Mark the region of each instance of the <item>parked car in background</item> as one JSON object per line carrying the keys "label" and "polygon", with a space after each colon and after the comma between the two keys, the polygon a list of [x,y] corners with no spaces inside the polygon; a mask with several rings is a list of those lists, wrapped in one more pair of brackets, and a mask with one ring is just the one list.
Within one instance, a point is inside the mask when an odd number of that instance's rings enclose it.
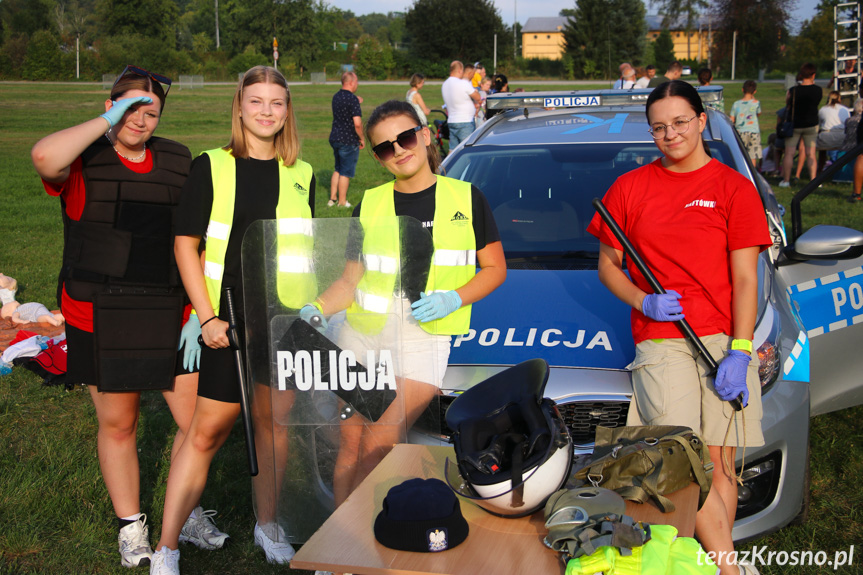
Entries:
{"label": "parked car in background", "polygon": [[[624,426],[632,394],[630,373],[625,369],[635,354],[629,323],[630,310],[599,282],[597,268],[599,241],[585,230],[594,213],[591,200],[602,197],[618,176],[661,157],[649,133],[644,107],[650,90],[602,91],[496,94],[487,99],[492,117],[443,161],[446,175],[473,183],[486,193],[500,231],[509,270],[506,283],[473,309],[470,333],[454,339],[441,402],[442,411],[458,393],[506,367],[537,356],[546,359],[553,368],[545,394],[556,401],[567,422],[578,452],[591,452],[596,426]],[[765,446],[746,449],[734,537],[740,541],[777,529],[806,514],[808,502],[809,416],[863,403],[863,385],[853,366],[863,343],[863,232],[830,226],[818,226],[804,233],[791,246],[782,222],[783,211],[765,180],[753,171],[739,138],[726,116],[709,109],[704,139],[711,155],[752,180],[761,197],[774,245],[759,256],[759,306],[754,342],[761,364]],[[699,88],[705,104],[722,98],[721,86]],[[737,465],[741,465],[744,450],[739,449]]]}

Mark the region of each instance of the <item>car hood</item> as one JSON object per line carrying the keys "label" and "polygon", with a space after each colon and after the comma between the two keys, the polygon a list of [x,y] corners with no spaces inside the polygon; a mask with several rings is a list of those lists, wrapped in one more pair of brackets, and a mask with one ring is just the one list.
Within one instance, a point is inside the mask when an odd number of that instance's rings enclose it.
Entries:
{"label": "car hood", "polygon": [[635,355],[630,323],[630,308],[618,300],[599,282],[597,270],[586,270],[509,270],[505,283],[487,297],[472,307],[471,328],[469,334],[453,338],[449,365],[512,365],[528,359],[543,358],[553,367],[573,367],[607,369],[624,369]]}

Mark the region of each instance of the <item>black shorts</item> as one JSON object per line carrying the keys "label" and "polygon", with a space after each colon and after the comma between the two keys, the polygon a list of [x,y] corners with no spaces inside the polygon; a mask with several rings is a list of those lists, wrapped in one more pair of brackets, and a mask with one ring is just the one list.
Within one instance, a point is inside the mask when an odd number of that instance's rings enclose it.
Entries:
{"label": "black shorts", "polygon": [[[71,384],[97,385],[96,360],[94,350],[94,336],[92,332],[88,332],[67,324],[66,329],[67,357],[67,381]],[[177,355],[174,375],[179,376],[190,372],[183,368],[183,354],[180,350]],[[197,366],[193,366],[191,373],[198,372]]]}
{"label": "black shorts", "polygon": [[[213,349],[203,344],[202,348],[201,361],[197,396],[228,403],[240,403],[240,396],[239,385],[237,376],[236,351],[230,348]],[[245,328],[243,321],[238,321],[237,329],[240,339],[241,350],[245,348],[243,335]],[[223,321],[227,321],[224,311],[220,316]]]}

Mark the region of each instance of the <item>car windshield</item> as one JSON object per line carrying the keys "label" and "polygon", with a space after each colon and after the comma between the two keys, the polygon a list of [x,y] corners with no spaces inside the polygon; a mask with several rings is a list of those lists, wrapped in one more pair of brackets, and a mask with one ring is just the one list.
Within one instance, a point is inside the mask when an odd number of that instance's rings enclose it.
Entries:
{"label": "car windshield", "polygon": [[[577,259],[596,260],[600,243],[586,229],[595,211],[591,203],[594,197],[601,198],[619,175],[656,160],[661,154],[653,143],[640,143],[611,143],[565,144],[545,146],[477,146],[463,149],[447,168],[447,176],[470,182],[483,191],[490,204],[509,262],[526,259],[531,260]],[[721,142],[709,142],[711,155],[724,163],[734,162],[726,145]]]}

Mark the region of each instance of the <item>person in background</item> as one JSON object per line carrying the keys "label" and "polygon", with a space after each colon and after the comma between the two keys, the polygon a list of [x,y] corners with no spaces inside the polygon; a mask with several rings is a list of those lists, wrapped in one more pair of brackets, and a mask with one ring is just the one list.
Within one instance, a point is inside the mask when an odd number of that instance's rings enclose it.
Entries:
{"label": "person in background", "polygon": [[762,153],[759,119],[761,112],[761,106],[759,101],[754,98],[757,91],[757,83],[752,80],[746,80],[742,86],[743,98],[734,102],[731,109],[730,118],[742,140],[753,167],[758,168]]}
{"label": "person in background", "polygon": [[423,126],[428,126],[427,116],[431,111],[425,103],[419,92],[424,87],[425,77],[422,73],[414,73],[410,80],[410,87],[406,94],[406,101],[414,107]]}
{"label": "person in background", "polygon": [[493,84],[492,93],[507,92],[509,91],[508,80],[506,75],[502,74],[495,74],[493,78]]}
{"label": "person in background", "polygon": [[486,119],[486,105],[487,97],[491,88],[492,81],[490,77],[485,77],[481,82],[478,89],[481,98],[480,103],[480,107],[478,108],[475,120],[477,127],[478,127],[484,123]]}
{"label": "person in background", "polygon": [[[102,476],[117,519],[119,553],[123,567],[149,565],[153,554],[145,515],[140,512],[140,479],[137,437],[141,391],[101,391],[100,386],[107,383],[99,368],[105,353],[98,347],[99,332],[94,325],[94,312],[98,313],[98,296],[111,284],[136,288],[179,289],[179,279],[171,248],[176,209],[192,158],[188,148],[176,142],[152,136],[160,123],[171,80],[134,66],[127,66],[116,80],[104,105],[105,114],[42,138],[32,149],[32,160],[47,193],[61,198],[65,236],[63,264],[58,282],[60,306],[66,321],[67,381],[87,385],[98,421],[97,450]],[[195,406],[200,356],[198,315],[190,314],[179,340],[185,351],[177,354],[173,383],[162,394],[178,427],[171,448],[172,462],[186,440]],[[214,512],[204,513],[195,498],[177,525],[182,537],[202,548],[214,549],[222,546],[228,536],[218,531],[210,518]],[[163,330],[165,340],[176,339],[182,317]],[[154,350],[148,348],[137,352],[139,365],[146,365]],[[160,326],[143,323],[136,328],[140,334],[155,330],[158,339]],[[117,188],[126,190],[136,201],[115,197]],[[147,318],[148,309],[132,309],[136,318]]]}
{"label": "person in background", "polygon": [[[237,87],[231,109],[231,138],[226,146],[207,151],[195,159],[181,199],[175,230],[174,251],[186,291],[201,318],[203,344],[197,402],[187,437],[172,463],[168,478],[161,535],[150,569],[151,575],[180,575],[178,542],[182,523],[203,490],[213,458],[229,436],[240,412],[240,398],[235,355],[228,338],[228,314],[222,295],[224,288],[234,288],[239,337],[245,335],[245,314],[241,263],[242,239],[254,221],[279,219],[296,225],[278,233],[288,243],[304,233],[296,223],[313,218],[316,186],[313,167],[299,159],[299,139],[292,100],[285,77],[272,67],[256,66],[245,72]],[[287,564],[295,553],[274,517],[276,510],[257,500],[257,520],[253,530],[255,544],[263,549],[269,563]],[[294,257],[280,264],[279,272],[302,277],[308,263]],[[308,296],[299,278],[289,296],[296,300],[289,305],[299,309]],[[274,473],[263,470],[253,481],[272,481]],[[199,262],[199,254],[206,240],[204,269]],[[262,497],[269,490],[255,488],[255,497]],[[286,448],[286,440],[276,444],[281,455]],[[268,433],[259,427],[256,433]]]}
{"label": "person in background", "polygon": [[698,73],[697,78],[701,86],[709,86],[711,83],[713,77],[712,72],[709,68],[701,68]]}
{"label": "person in background", "polygon": [[472,86],[476,89],[479,89],[480,84],[485,77],[486,79],[486,69],[479,61],[474,64],[475,71],[473,76],[471,79]]}
{"label": "person in background", "polygon": [[636,70],[637,78],[635,88],[642,89],[646,88],[650,80],[646,68],[641,67],[637,67]]}
{"label": "person in background", "polygon": [[624,81],[625,81],[623,73],[627,68],[633,68],[628,62],[624,62],[619,65],[619,77],[614,83],[611,89],[622,89]]}
{"label": "person in background", "polygon": [[634,88],[636,83],[636,75],[635,70],[631,67],[626,67],[622,72],[623,82],[620,89],[627,90]]}
{"label": "person in background", "polygon": [[362,127],[361,99],[355,95],[358,85],[358,77],[354,71],[345,71],[341,78],[341,89],[332,97],[332,110],[333,118],[329,141],[334,153],[335,164],[330,187],[330,197],[327,206],[352,207],[347,198],[350,180],[354,177],[360,151],[365,145]]}
{"label": "person in background", "polygon": [[818,135],[816,139],[816,148],[819,152],[819,168],[823,167],[827,158],[831,163],[835,161],[845,139],[845,124],[851,114],[851,110],[842,105],[839,91],[829,91],[827,104],[820,109],[818,113],[819,122]]}
{"label": "person in background", "polygon": [[667,82],[679,79],[682,75],[683,67],[679,62],[673,61],[668,66],[665,75],[660,77],[654,77],[649,81],[648,86],[650,88],[654,88],[666,82]]}
{"label": "person in background", "polygon": [[[623,248],[597,213],[586,230],[600,239],[598,270],[600,280],[617,298],[632,307],[631,324],[637,353],[630,366],[634,394],[626,425],[682,425],[695,430],[708,447],[714,470],[710,492],[696,516],[695,534],[707,552],[715,552],[720,575],[751,575],[759,573],[751,564],[734,563],[732,533],[738,499],[734,464],[736,447],[764,445],[758,356],[752,347],[758,307],[758,256],[772,244],[760,196],[750,180],[708,155],[701,136],[708,122],[698,91],[685,81],[671,81],[654,90],[647,100],[646,113],[654,141],[663,157],[618,177],[602,201],[650,268],[660,277],[668,293],[655,294],[637,268],[623,272]],[[720,364],[714,378],[674,322],[685,317]],[[739,415],[726,402],[739,397],[745,410]],[[696,237],[698,250],[691,249]]]}
{"label": "person in background", "polygon": [[783,161],[783,180],[779,183],[779,187],[789,187],[793,160],[793,152],[797,148],[800,138],[804,141],[806,159],[811,179],[815,178],[817,172],[816,143],[818,128],[818,106],[823,95],[822,87],[815,85],[816,67],[811,63],[805,63],[800,70],[801,84],[791,88],[786,97],[786,106],[792,106],[791,116],[794,126],[793,136],[785,139],[786,151]]}
{"label": "person in background", "polygon": [[774,132],[768,135],[768,147],[763,150],[762,159],[760,167],[760,171],[765,177],[774,175],[777,173],[778,165],[775,160],[777,134]]}
{"label": "person in background", "polygon": [[453,61],[450,65],[450,75],[443,84],[441,89],[443,99],[447,109],[449,133],[449,150],[453,149],[473,132],[475,128],[474,118],[480,98],[479,94],[464,77],[464,65],[459,61]]}

